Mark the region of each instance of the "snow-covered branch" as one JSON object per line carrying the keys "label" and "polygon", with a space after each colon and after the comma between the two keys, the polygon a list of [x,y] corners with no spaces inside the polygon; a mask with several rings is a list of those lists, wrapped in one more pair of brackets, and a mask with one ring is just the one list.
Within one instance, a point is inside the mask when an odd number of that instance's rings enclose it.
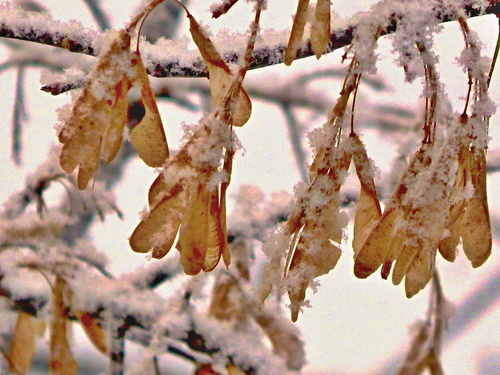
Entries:
{"label": "snow-covered branch", "polygon": [[[107,39],[105,34],[101,34],[84,27],[76,22],[66,23],[53,20],[47,15],[28,13],[6,8],[1,10],[0,19],[0,37],[29,41],[66,49],[72,52],[87,54],[94,56],[99,53],[103,43]],[[158,77],[207,77],[207,71],[203,60],[198,56],[189,61],[179,56],[161,57],[160,48],[164,50],[164,46],[157,46],[159,50],[155,54],[155,45],[150,48],[151,56],[147,67],[151,75]],[[250,69],[254,69],[279,64],[284,61],[284,53],[286,46],[284,42],[273,45],[257,45],[254,51]],[[327,53],[331,52],[351,44],[356,34],[358,25],[355,20],[352,24],[340,30],[334,30],[331,34]],[[490,0],[490,6],[484,9],[476,9],[474,1],[466,1],[469,5],[465,7],[468,16],[472,17],[490,14],[500,14],[500,4],[495,0]],[[387,26],[380,34],[385,35],[396,31],[398,27],[398,15],[396,11],[390,12],[384,11],[388,18],[386,22]],[[446,3],[440,3],[442,8],[436,7],[436,17],[443,22],[454,21],[457,17],[446,8]],[[309,57],[314,55],[310,41],[306,41],[298,52],[297,58]],[[226,62],[232,64],[238,63],[241,55],[235,51],[226,51],[223,56]],[[377,6],[386,7],[392,3],[383,2]],[[392,4],[397,5],[398,1]]]}

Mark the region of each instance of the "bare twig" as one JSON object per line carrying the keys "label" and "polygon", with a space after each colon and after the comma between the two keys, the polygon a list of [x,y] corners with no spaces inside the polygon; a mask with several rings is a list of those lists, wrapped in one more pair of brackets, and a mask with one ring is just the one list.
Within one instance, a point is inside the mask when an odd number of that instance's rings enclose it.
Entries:
{"label": "bare twig", "polygon": [[306,157],[303,145],[301,139],[304,137],[300,129],[300,125],[297,120],[289,103],[284,103],[280,106],[286,118],[287,122],[287,127],[291,146],[292,144],[293,154],[294,154],[297,168],[299,171],[301,178],[303,182],[308,182],[308,173],[307,168]]}
{"label": "bare twig", "polygon": [[22,137],[23,124],[26,120],[28,116],[26,107],[24,89],[24,82],[26,71],[26,67],[23,65],[19,65],[17,71],[16,88],[15,93],[13,113],[12,124],[12,157],[16,165],[21,165],[22,143],[21,137]]}
{"label": "bare twig", "polygon": [[94,19],[98,25],[101,30],[106,30],[111,28],[111,25],[108,17],[105,13],[101,6],[101,2],[98,0],[84,0],[82,1],[86,4],[90,11]]}

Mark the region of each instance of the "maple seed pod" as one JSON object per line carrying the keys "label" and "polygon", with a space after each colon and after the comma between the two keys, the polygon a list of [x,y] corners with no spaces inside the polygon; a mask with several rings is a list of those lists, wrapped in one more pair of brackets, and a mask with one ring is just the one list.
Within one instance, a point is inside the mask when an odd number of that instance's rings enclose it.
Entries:
{"label": "maple seed pod", "polygon": [[474,188],[474,196],[469,199],[466,206],[460,221],[460,234],[462,238],[464,252],[474,268],[481,266],[487,260],[491,253],[492,243],[491,227],[487,201],[486,184],[486,162],[484,150],[472,150],[469,154],[471,162],[471,181]]}
{"label": "maple seed pod", "polygon": [[77,374],[78,370],[78,364],[72,353],[67,335],[67,315],[64,303],[64,290],[66,287],[66,283],[61,277],[57,276],[54,283],[52,301],[53,299],[53,306],[50,336],[50,375],[70,375]]}
{"label": "maple seed pod", "polygon": [[[114,68],[115,64],[110,63],[114,59],[121,60],[130,58],[130,34],[122,29],[109,45],[107,49],[99,58],[84,88],[72,105],[70,118],[63,124],[58,136],[59,140],[63,145],[59,158],[60,166],[67,173],[71,173],[78,165],[78,188],[84,190],[97,171],[101,152],[105,162],[109,162],[116,153],[118,148],[117,144],[121,142],[122,131],[126,123],[127,112],[124,105],[127,89],[125,83],[128,79],[124,70]],[[96,95],[101,92],[105,95]]]}
{"label": "maple seed pod", "polygon": [[218,52],[213,43],[193,16],[186,10],[190,25],[190,30],[193,40],[197,46],[203,59],[206,64],[209,75],[209,82],[211,95],[214,109],[221,109],[226,110],[226,105],[231,104],[230,96],[235,95],[235,101],[234,105],[229,105],[231,125],[239,127],[243,126],[250,118],[252,107],[250,99],[243,87],[240,88],[238,93],[233,94],[229,93],[231,87],[234,80],[234,76],[229,68]]}
{"label": "maple seed pod", "polygon": [[309,2],[309,0],[299,0],[298,2],[297,9],[288,43],[285,52],[284,61],[285,65],[290,65],[296,57],[299,48],[301,44],[305,26],[306,25]]}
{"label": "maple seed pod", "polygon": [[402,216],[402,210],[392,209],[383,214],[378,223],[373,229],[368,236],[360,250],[357,253],[354,265],[354,273],[357,278],[366,278],[378,269],[386,260],[390,252],[392,242],[397,228],[397,224]]}
{"label": "maple seed pod", "polygon": [[449,211],[445,223],[445,230],[443,238],[440,241],[438,247],[439,253],[448,261],[453,262],[456,258],[457,253],[456,249],[460,241],[460,225],[462,216],[467,203],[466,199],[464,199],[464,193],[470,173],[470,160],[468,146],[462,145],[458,153],[458,165],[453,186],[450,193],[448,200],[450,203]]}
{"label": "maple seed pod", "polygon": [[147,216],[143,218],[132,234],[129,240],[130,245],[133,251],[143,253],[147,253],[152,250],[153,252],[152,256],[159,259],[166,255],[170,250],[173,245],[185,211],[186,205],[186,194],[183,190],[182,186],[177,185],[173,189],[151,208]]}
{"label": "maple seed pod", "polygon": [[354,232],[352,245],[355,259],[373,229],[379,221],[382,214],[378,196],[373,177],[374,175],[373,169],[365,147],[357,135],[353,135],[348,138],[353,145],[352,158],[355,165],[357,175],[360,182],[360,194],[356,208],[354,223]]}
{"label": "maple seed pod", "polygon": [[385,210],[379,221],[367,237],[360,250],[356,254],[354,268],[354,273],[357,278],[365,278],[369,276],[383,264],[382,277],[384,278],[388,277],[393,260],[396,260],[402,251],[405,237],[404,233],[405,225],[402,225],[402,219],[409,214],[410,207],[403,207],[403,200],[409,190],[409,186],[422,167],[430,164],[429,149],[423,145],[412,157],[408,166],[401,177],[399,183],[396,187],[388,204],[386,205]]}
{"label": "maple seed pod", "polygon": [[327,50],[329,42],[330,34],[331,12],[331,4],[330,0],[318,0],[316,6],[314,20],[312,24],[311,33],[311,45],[317,59],[319,59]]}
{"label": "maple seed pod", "polygon": [[8,356],[9,362],[9,371],[14,374],[26,374],[31,367],[33,356],[35,352],[35,335],[33,323],[33,319],[28,313],[20,312],[17,317],[16,323],[10,344],[10,348]]}
{"label": "maple seed pod", "polygon": [[433,275],[435,260],[436,250],[435,248],[431,250],[424,249],[418,253],[411,263],[405,278],[405,290],[407,298],[411,298],[424,288],[431,279]]}
{"label": "maple seed pod", "polygon": [[461,222],[460,218],[453,223],[449,228],[444,238],[442,238],[438,246],[439,252],[443,258],[452,263],[456,259],[457,251],[457,247],[460,241],[460,222]]}
{"label": "maple seed pod", "polygon": [[182,220],[179,234],[179,238],[176,247],[180,254],[180,261],[186,274],[191,275],[197,275],[203,268],[208,248],[209,228],[209,205],[210,195],[203,184],[198,184],[191,194],[186,210]]}
{"label": "maple seed pod", "polygon": [[335,267],[341,255],[341,250],[335,245],[324,234],[326,231],[324,227],[317,226],[313,221],[306,223],[300,235],[300,238],[294,250],[291,258],[289,270],[286,274],[286,278],[297,280],[294,284],[289,286],[288,291],[290,300],[291,318],[294,322],[298,319],[298,315],[301,306],[305,298],[305,293],[311,279],[326,274]]}
{"label": "maple seed pod", "polygon": [[129,87],[129,80],[125,77],[118,82],[114,88],[114,100],[112,103],[112,110],[113,114],[109,120],[109,124],[105,130],[102,140],[101,158],[104,164],[110,163],[116,156],[122,144],[123,132],[124,127],[127,122],[128,102],[127,94]]}
{"label": "maple seed pod", "polygon": [[136,69],[136,75],[135,79],[140,85],[141,98],[140,102],[143,104],[145,112],[140,122],[133,127],[130,131],[130,141],[136,150],[140,158],[150,167],[161,167],[162,165],[169,156],[169,150],[161,119],[157,105],[155,95],[153,91],[145,68],[139,53],[135,53],[131,63]]}
{"label": "maple seed pod", "polygon": [[80,322],[87,336],[97,350],[104,354],[108,354],[107,344],[107,340],[106,335],[104,330],[90,314],[85,312],[78,311],[74,314]]}

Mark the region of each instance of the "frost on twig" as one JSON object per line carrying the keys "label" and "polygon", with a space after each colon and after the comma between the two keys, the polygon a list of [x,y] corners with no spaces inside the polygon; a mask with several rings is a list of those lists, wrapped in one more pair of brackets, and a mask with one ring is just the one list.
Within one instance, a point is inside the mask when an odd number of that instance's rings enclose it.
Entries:
{"label": "frost on twig", "polygon": [[[0,37],[12,38],[46,44],[67,49],[72,52],[83,53],[95,56],[100,49],[102,39],[97,34],[74,23],[68,24],[51,21],[47,16],[28,18],[22,15],[19,19],[24,19],[22,24],[11,24],[11,20],[16,18],[11,8],[4,8],[0,20]],[[152,56],[150,74],[156,77],[201,77],[207,75],[205,65],[201,59],[195,59],[186,64],[178,56],[165,60]],[[250,69],[258,68],[278,64],[284,62],[284,52],[286,47],[284,43],[273,46],[257,46],[254,52]],[[328,53],[351,44],[356,32],[357,25],[353,24],[342,30],[333,30],[330,36],[330,42],[327,51]],[[492,0],[487,7],[480,9],[474,6],[475,2],[471,1],[470,4],[465,4],[466,13],[470,17],[485,14],[500,14],[500,5]],[[397,28],[397,14],[388,12],[389,19],[387,28],[381,31],[382,35],[394,32]],[[455,20],[457,16],[440,8],[438,3],[436,10],[436,15],[440,22]],[[305,46],[298,51],[297,58],[311,57],[314,53],[309,43],[305,43]],[[229,64],[238,62],[240,55],[235,51],[223,53],[224,60]]]}
{"label": "frost on twig", "polygon": [[[296,321],[302,307],[307,306],[306,293],[318,285],[316,278],[331,271],[337,264],[349,219],[340,193],[352,163],[361,186],[355,209],[353,247],[355,276],[365,278],[380,269],[383,279],[391,274],[394,285],[404,281],[406,295],[411,298],[433,280],[436,286],[430,320],[419,329],[404,367],[408,373],[418,372],[423,365],[438,374],[441,334],[446,317],[435,271],[437,254],[453,262],[459,240],[473,267],[480,267],[490,256],[492,239],[486,192],[488,120],[496,108],[487,94],[488,60],[480,55],[479,40],[469,28],[462,10],[435,8],[436,2],[423,0],[426,6],[388,1],[377,6],[371,14],[359,15],[339,40],[337,32],[327,40],[329,20],[324,11],[330,2],[318,1],[311,44],[317,56],[352,41],[343,58],[350,61],[342,89],[323,126],[309,134],[314,157],[290,204],[287,194],[278,194],[268,202],[259,190],[245,185],[240,191],[235,214],[226,221],[226,194],[231,178],[233,157],[240,147],[234,127],[245,125],[251,114],[250,90],[242,85],[248,68],[283,61],[282,45],[256,46],[263,0],[255,2],[255,18],[250,27],[245,53],[220,52],[203,27],[187,12],[193,39],[202,57],[188,53],[163,58],[211,78],[203,90],[212,97],[212,111],[186,132],[185,140],[177,153],[169,159],[154,95],[139,53],[130,51],[132,32],[143,13],[106,46],[98,42],[100,55],[81,95],[62,119],[60,162],[66,173],[79,166],[78,188],[83,188],[94,178],[93,190],[79,191],[73,177],[65,175],[54,162],[44,166],[28,180],[25,188],[6,205],[0,219],[0,295],[21,312],[12,342],[12,348],[25,340],[31,357],[30,315],[51,315],[51,353],[53,370],[74,374],[76,365],[65,329],[71,319],[82,327],[96,348],[110,357],[112,373],[124,372],[124,342],[132,338],[147,347],[147,360],[169,352],[193,362],[197,372],[219,368],[231,374],[281,374],[300,371],[305,362],[304,345],[297,329],[272,302],[262,303],[272,291],[289,294],[292,320]],[[394,30],[393,47],[408,81],[422,78],[424,115],[421,142],[406,142],[415,151],[383,212],[375,183],[376,169],[360,136],[364,125],[357,110],[362,102],[358,89],[376,69],[378,37]],[[107,257],[83,237],[93,220],[112,212],[121,213],[95,171],[101,155],[106,163],[118,156],[118,167],[108,166],[108,189],[117,180],[125,160],[119,154],[124,126],[129,124],[131,141],[146,164],[163,168],[149,191],[148,205],[130,239],[131,248],[154,258],[165,257],[129,274],[116,277],[107,270]],[[470,82],[464,111],[441,123],[445,92],[439,77],[432,38],[443,19],[458,19],[466,45],[459,60]],[[253,294],[255,269],[251,259],[261,246],[268,258],[257,298]],[[129,121],[127,92],[134,87],[140,93],[138,122]],[[289,58],[310,55],[311,46],[302,44],[297,31]],[[156,288],[175,279],[185,282],[167,298],[160,297]],[[146,65],[156,73],[157,52],[163,42],[144,53]],[[325,100],[294,95],[295,103],[315,104],[315,112],[325,108]],[[60,183],[64,195],[60,202],[47,202],[46,193]],[[26,369],[29,359],[13,356],[16,368]],[[40,27],[51,19],[30,19]],[[176,247],[180,263],[168,253]],[[38,285],[38,289],[25,287],[26,280]],[[286,94],[274,96],[287,105]],[[300,87],[300,78],[289,83]],[[222,258],[226,267],[216,267]],[[232,70],[228,61],[238,63]]]}

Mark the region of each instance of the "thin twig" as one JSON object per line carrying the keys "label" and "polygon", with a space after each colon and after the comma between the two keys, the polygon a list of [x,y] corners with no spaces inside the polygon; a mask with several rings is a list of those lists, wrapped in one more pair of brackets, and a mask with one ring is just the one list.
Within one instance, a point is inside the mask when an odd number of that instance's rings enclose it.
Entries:
{"label": "thin twig", "polygon": [[106,30],[111,29],[111,24],[108,17],[104,11],[101,6],[101,2],[97,0],[84,0],[82,1],[86,4],[90,11],[94,19],[102,31]]}
{"label": "thin twig", "polygon": [[24,120],[25,122],[28,117],[25,101],[24,87],[25,85],[24,81],[26,72],[26,67],[23,65],[19,65],[17,71],[17,75],[12,122],[12,157],[16,165],[20,165],[22,161],[21,157],[22,151],[22,139],[21,141]]}
{"label": "thin twig", "polygon": [[497,40],[494,53],[493,56],[488,76],[487,86],[489,87],[492,77],[499,53],[500,47],[500,16],[498,19],[498,33]]}
{"label": "thin twig", "polygon": [[285,115],[288,132],[289,137],[295,159],[296,165],[302,180],[304,183],[308,183],[308,175],[306,159],[306,155],[303,147],[302,142],[303,135],[300,129],[300,126],[294,113],[289,103],[284,102],[280,107]]}

